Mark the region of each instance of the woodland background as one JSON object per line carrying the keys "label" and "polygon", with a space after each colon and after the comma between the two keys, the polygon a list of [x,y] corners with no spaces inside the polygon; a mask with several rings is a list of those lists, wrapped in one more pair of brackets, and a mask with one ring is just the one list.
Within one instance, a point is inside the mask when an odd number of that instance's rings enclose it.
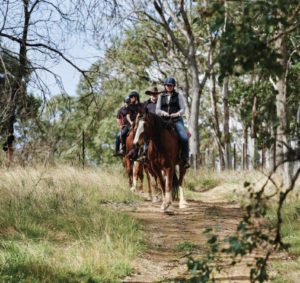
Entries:
{"label": "woodland background", "polygon": [[[15,131],[16,158],[22,165],[41,161],[83,163],[94,165],[114,162],[111,154],[116,131],[115,113],[130,90],[135,89],[142,93],[153,84],[160,86],[166,76],[171,75],[177,79],[179,91],[184,95],[187,107],[186,122],[191,134],[190,147],[192,162],[196,168],[200,161],[217,164],[221,170],[230,168],[251,169],[263,164],[271,172],[285,157],[289,147],[294,148],[299,140],[299,95],[299,1],[151,1],[89,1],[85,3],[76,0],[63,3],[56,1],[2,1],[1,10],[0,48],[1,56],[1,136],[4,143],[9,132]],[[104,55],[87,70],[82,70],[73,63],[66,50],[69,34],[89,36],[96,46],[105,46]],[[82,74],[82,78],[78,84],[76,96],[70,96],[65,92],[50,94],[43,72],[50,74],[60,83],[60,77],[51,71],[51,66],[60,60],[65,60]],[[282,167],[285,183],[289,184],[294,165],[289,162]]]}
{"label": "woodland background", "polygon": [[[255,259],[255,268],[251,270],[252,282],[268,280],[267,268],[271,253],[286,247],[283,240],[292,245],[293,261],[280,263],[273,269],[284,274],[277,282],[281,282],[292,275],[299,279],[300,215],[297,181],[300,173],[300,94],[300,4],[298,0],[259,0],[255,1],[193,0],[84,0],[0,0],[0,141],[6,151],[1,151],[0,158],[0,279],[7,282],[115,282],[132,272],[132,262],[145,248],[140,223],[121,211],[142,200],[128,190],[119,159],[113,157],[114,143],[117,131],[116,112],[122,106],[124,97],[135,89],[146,99],[145,90],[156,84],[161,89],[166,76],[174,76],[178,82],[177,89],[183,94],[187,107],[185,123],[191,133],[190,148],[192,166],[185,183],[189,198],[198,202],[199,191],[227,185],[229,190],[238,185],[239,190],[231,191],[230,202],[238,201],[246,215],[236,229],[236,235],[228,239],[225,253],[240,257],[249,254],[256,248],[264,247],[265,254]],[[100,55],[87,70],[80,67],[67,50],[77,37],[98,49]],[[66,62],[81,74],[75,96],[66,92],[59,75],[53,71],[59,62]],[[218,250],[217,237],[213,235],[208,242],[211,249],[206,260],[192,262],[191,269],[203,268],[201,275],[208,281],[211,274],[211,264]],[[61,90],[57,93],[51,93],[53,80]],[[261,186],[262,175],[266,177],[267,183]],[[254,226],[258,223],[268,223],[263,228]],[[183,243],[182,247],[193,247],[193,243]],[[82,57],[87,56],[83,48]],[[213,204],[211,211],[216,212]]]}

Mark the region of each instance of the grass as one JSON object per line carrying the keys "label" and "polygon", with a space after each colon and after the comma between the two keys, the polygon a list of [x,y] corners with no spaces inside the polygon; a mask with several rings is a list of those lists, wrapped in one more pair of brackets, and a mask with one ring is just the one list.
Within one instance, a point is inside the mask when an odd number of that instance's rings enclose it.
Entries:
{"label": "grass", "polygon": [[176,250],[180,252],[186,252],[190,253],[191,252],[196,248],[197,248],[197,245],[191,242],[185,241],[180,243],[176,246]]}
{"label": "grass", "polygon": [[[300,200],[295,199],[293,200],[289,200],[285,205],[283,209],[283,223],[281,232],[282,232],[284,242],[290,245],[289,251],[291,254],[293,259],[288,261],[279,261],[272,264],[271,269],[276,271],[276,276],[272,282],[281,283],[290,283],[299,282],[300,274]],[[268,218],[273,224],[276,219],[276,207],[272,206],[268,214]]]}
{"label": "grass", "polygon": [[0,282],[115,282],[131,272],[131,262],[143,248],[142,244],[142,235],[138,223],[128,216],[120,211],[119,207],[139,200],[129,190],[126,181],[121,175],[116,178],[116,172],[95,170],[91,169],[83,170],[67,167],[44,169],[18,169],[0,170]]}
{"label": "grass", "polygon": [[220,184],[220,179],[214,172],[201,170],[202,171],[197,171],[197,173],[191,172],[189,171],[187,176],[185,178],[185,186],[188,190],[193,191],[205,191],[213,188]]}
{"label": "grass", "polygon": [[260,180],[265,178],[263,175],[257,172],[244,172],[230,171],[218,172],[210,170],[201,169],[197,171],[190,170],[186,176],[184,182],[184,186],[186,189],[186,194],[187,198],[197,200],[207,201],[209,199],[201,197],[200,193],[206,192],[209,193],[210,191],[215,195],[219,195],[219,199],[225,200],[229,202],[234,201],[240,201],[245,198],[247,192],[244,188],[244,183],[246,180],[251,182],[256,183]]}

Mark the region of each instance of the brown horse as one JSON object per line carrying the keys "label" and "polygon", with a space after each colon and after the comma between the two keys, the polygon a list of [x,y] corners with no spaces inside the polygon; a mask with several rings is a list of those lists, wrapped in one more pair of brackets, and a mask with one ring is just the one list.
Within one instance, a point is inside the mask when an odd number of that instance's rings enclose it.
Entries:
{"label": "brown horse", "polygon": [[[154,175],[149,168],[148,164],[142,161],[136,160],[136,150],[133,143],[135,133],[137,126],[137,122],[139,118],[138,116],[132,126],[126,139],[126,153],[123,160],[124,166],[126,169],[129,181],[129,183],[132,192],[137,191],[143,192],[143,179],[144,177],[143,172],[145,172],[147,178],[148,186],[148,197],[147,199],[153,202],[157,202],[156,190],[157,184],[156,179],[150,177]],[[138,189],[138,182],[140,182],[140,185]]]}
{"label": "brown horse", "polygon": [[168,208],[172,201],[173,180],[175,172],[176,165],[179,165],[179,208],[184,208],[188,205],[184,198],[182,185],[184,176],[186,172],[184,165],[179,159],[180,150],[177,133],[170,124],[166,123],[162,118],[152,113],[149,112],[144,114],[144,118],[139,120],[133,144],[142,143],[144,139],[149,141],[149,143],[147,155],[151,169],[154,172],[158,179],[159,184],[162,190],[163,200],[161,208],[165,210]]}

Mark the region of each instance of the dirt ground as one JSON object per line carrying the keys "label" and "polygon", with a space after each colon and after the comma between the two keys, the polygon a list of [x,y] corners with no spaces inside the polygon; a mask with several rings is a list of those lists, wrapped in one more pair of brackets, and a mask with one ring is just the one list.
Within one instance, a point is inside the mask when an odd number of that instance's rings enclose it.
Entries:
{"label": "dirt ground", "polygon": [[[237,203],[229,203],[225,201],[220,201],[220,197],[214,197],[207,198],[208,194],[220,196],[220,193],[211,191],[203,193],[203,199],[209,199],[211,202],[194,201],[188,200],[189,204],[188,208],[184,209],[179,209],[176,201],[172,206],[172,213],[163,213],[160,208],[160,203],[156,204],[149,202],[144,202],[138,206],[126,211],[132,216],[141,221],[146,237],[146,251],[138,257],[134,264],[134,273],[124,279],[123,282],[179,282],[181,278],[188,278],[187,261],[188,257],[198,258],[206,254],[208,249],[206,244],[207,238],[203,233],[207,227],[215,229],[220,237],[225,237],[233,233],[243,214],[242,210]],[[244,258],[242,262],[234,266],[226,266],[222,272],[214,275],[218,282],[249,282],[249,268],[246,264],[252,261],[254,256],[249,256]],[[188,251],[183,251],[178,248],[188,242],[193,248]]]}

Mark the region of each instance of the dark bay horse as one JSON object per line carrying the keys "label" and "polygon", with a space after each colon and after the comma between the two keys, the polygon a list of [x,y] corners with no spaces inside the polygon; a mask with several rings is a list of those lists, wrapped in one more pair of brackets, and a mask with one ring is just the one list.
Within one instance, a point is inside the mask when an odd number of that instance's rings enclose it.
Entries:
{"label": "dark bay horse", "polygon": [[158,179],[159,184],[162,190],[163,200],[161,208],[165,210],[168,208],[172,201],[173,178],[175,173],[176,165],[179,165],[179,208],[184,208],[188,205],[184,198],[182,185],[184,176],[186,172],[182,162],[179,159],[179,154],[180,150],[177,133],[170,124],[166,123],[162,118],[155,114],[148,112],[144,114],[143,118],[139,120],[134,140],[134,144],[141,143],[145,140],[149,140],[149,143],[147,155],[151,169],[154,172]]}

